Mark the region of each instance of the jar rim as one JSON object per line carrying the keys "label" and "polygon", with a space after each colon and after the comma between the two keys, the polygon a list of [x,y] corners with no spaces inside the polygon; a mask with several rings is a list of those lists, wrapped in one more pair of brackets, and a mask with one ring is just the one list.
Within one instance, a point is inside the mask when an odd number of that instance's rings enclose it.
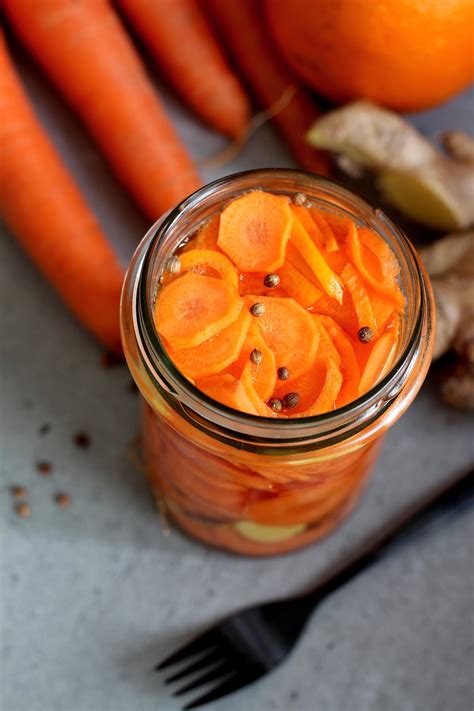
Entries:
{"label": "jar rim", "polygon": [[[427,303],[423,275],[414,249],[407,237],[383,212],[357,193],[334,180],[300,170],[271,168],[239,172],[215,180],[198,189],[153,225],[144,239],[149,239],[133,289],[133,307],[134,329],[143,361],[149,376],[159,388],[168,403],[202,429],[211,429],[213,436],[226,436],[226,431],[254,442],[276,440],[283,445],[315,438],[331,444],[358,432],[380,416],[399,395],[410,372],[410,365],[419,350],[423,319]],[[169,357],[154,325],[152,305],[150,299],[150,275],[160,243],[177,224],[186,212],[202,204],[204,200],[220,190],[234,186],[239,181],[255,181],[255,186],[235,189],[238,194],[250,189],[265,188],[262,182],[274,180],[279,176],[301,184],[301,192],[307,193],[311,187],[332,196],[337,193],[340,198],[363,209],[388,230],[409,268],[417,308],[405,338],[404,346],[390,370],[373,388],[342,407],[319,415],[286,419],[265,417],[236,411],[210,398],[192,384],[178,369]],[[317,197],[309,195],[310,199],[318,201]]]}

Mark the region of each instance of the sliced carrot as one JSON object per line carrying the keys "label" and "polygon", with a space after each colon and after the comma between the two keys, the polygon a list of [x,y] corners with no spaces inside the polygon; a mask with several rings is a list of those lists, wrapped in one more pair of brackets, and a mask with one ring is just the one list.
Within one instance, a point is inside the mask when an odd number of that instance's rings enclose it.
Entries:
{"label": "sliced carrot", "polygon": [[291,239],[287,244],[286,255],[286,263],[290,263],[294,267],[310,281],[315,282],[315,277],[313,272],[307,263],[304,257],[294,244]]}
{"label": "sliced carrot", "polygon": [[268,273],[266,272],[241,272],[239,276],[239,292],[241,296],[248,295],[254,295],[258,294],[270,296],[287,296],[286,291],[281,286],[272,288],[265,285],[264,280]]}
{"label": "sliced carrot", "polygon": [[213,215],[200,229],[195,239],[192,243],[194,248],[199,249],[211,249],[220,251],[217,244],[220,220],[220,215]]}
{"label": "sliced carrot", "polygon": [[374,231],[367,228],[358,228],[359,240],[377,257],[380,263],[383,274],[385,278],[395,280],[399,274],[400,270],[400,266],[390,246]]}
{"label": "sliced carrot", "polygon": [[325,295],[319,299],[311,310],[314,314],[330,316],[348,333],[355,338],[359,329],[357,316],[351,296],[347,289],[344,289],[343,299],[342,304],[337,303],[335,300]]}
{"label": "sliced carrot", "polygon": [[357,228],[355,224],[351,221],[346,240],[346,251],[351,261],[365,281],[372,286],[374,290],[392,299],[399,309],[404,306],[404,299],[398,287],[393,284],[387,284],[383,279],[379,279],[368,269],[363,257],[362,247]]}
{"label": "sliced carrot", "polygon": [[374,290],[369,284],[365,288],[370,299],[377,329],[381,332],[393,314],[395,309],[395,306],[392,300]]}
{"label": "sliced carrot", "polygon": [[314,403],[323,386],[326,375],[326,362],[319,357],[319,347],[317,354],[311,366],[307,371],[290,382],[286,381],[277,381],[277,386],[275,390],[274,396],[282,400],[290,392],[296,392],[299,396],[299,404],[287,413],[292,416],[297,415],[306,410]]}
{"label": "sliced carrot", "polygon": [[341,277],[343,282],[350,294],[358,321],[358,328],[369,327],[375,335],[377,332],[377,326],[374,315],[371,302],[367,293],[364,283],[358,273],[351,264],[347,264],[342,272]]}
{"label": "sliced carrot", "polygon": [[312,305],[323,296],[323,292],[297,270],[288,260],[278,271],[280,278],[280,283],[282,287],[289,296],[294,299],[305,308],[307,308]]}
{"label": "sliced carrot", "polygon": [[242,271],[255,272],[272,271],[281,267],[284,261],[286,248],[293,222],[293,216],[287,198],[260,191],[252,191],[232,201],[222,212],[220,221],[218,245]]}
{"label": "sliced carrot", "polygon": [[351,221],[348,217],[331,212],[325,212],[325,218],[336,239],[342,244],[346,243],[345,242]]}
{"label": "sliced carrot", "polygon": [[358,395],[358,390],[361,374],[354,346],[350,338],[336,322],[329,317],[322,316],[321,320],[330,338],[334,344],[339,354],[339,368],[342,375],[342,385],[336,400],[336,406],[340,407],[356,399]]}
{"label": "sliced carrot", "polygon": [[256,384],[255,371],[252,369],[250,361],[245,366],[240,377],[240,381],[244,387],[246,393],[255,409],[260,416],[269,417],[276,417],[276,413],[269,407],[266,404],[258,394],[256,388]]}
{"label": "sliced carrot", "polygon": [[[232,367],[232,373],[236,378],[241,378],[243,372],[247,365],[251,376],[254,388],[259,398],[265,401],[270,398],[274,390],[277,377],[277,370],[274,352],[267,345],[259,329],[253,322],[249,329],[244,343],[237,360]],[[251,354],[255,349],[261,353],[262,359],[260,363],[256,364],[250,358]]]}
{"label": "sliced carrot", "polygon": [[223,254],[210,249],[194,249],[182,254],[179,256],[182,271],[192,271],[203,275],[212,276],[216,273],[233,288],[237,290],[238,286],[238,275],[236,269],[227,257]]}
{"label": "sliced carrot", "polygon": [[323,249],[325,245],[324,236],[318,225],[313,219],[309,209],[304,206],[301,206],[292,204],[291,208],[294,214],[300,222],[315,244],[318,249]]}
{"label": "sliced carrot", "polygon": [[159,333],[164,336],[173,349],[187,348],[197,346],[217,334],[224,328],[236,321],[242,309],[243,303],[234,290],[222,280],[196,274],[191,271],[159,290],[155,307],[155,324]]}
{"label": "sliced carrot", "polygon": [[334,299],[341,304],[343,297],[343,289],[338,277],[330,268],[320,252],[308,234],[299,220],[295,217],[293,225],[291,229],[291,240],[304,258],[328,296]]}
{"label": "sliced carrot", "polygon": [[245,342],[252,318],[248,310],[244,307],[236,321],[223,329],[215,336],[195,347],[177,350],[170,353],[175,364],[182,373],[188,377],[196,379],[206,377],[222,371],[236,361]]}
{"label": "sliced carrot", "polygon": [[302,417],[313,416],[329,412],[335,408],[336,404],[336,400],[341,389],[343,381],[343,377],[339,369],[331,358],[325,364],[326,371],[323,385],[318,396],[311,406],[306,410],[296,415]]}
{"label": "sliced carrot", "polygon": [[333,231],[327,221],[324,213],[317,208],[311,208],[309,212],[312,219],[319,229],[322,234],[324,242],[323,242],[325,249],[329,252],[337,252],[339,249],[339,245]]}
{"label": "sliced carrot", "polygon": [[286,367],[290,370],[290,379],[295,378],[309,368],[314,360],[319,340],[319,332],[312,316],[295,301],[290,298],[259,297],[252,300],[263,304],[265,310],[263,314],[254,321],[259,328],[267,345],[274,352],[277,368]]}
{"label": "sliced carrot", "polygon": [[315,316],[314,318],[319,331],[319,343],[316,358],[320,360],[325,361],[331,358],[339,368],[341,360],[341,357],[333,342],[329,336],[320,316]]}
{"label": "sliced carrot", "polygon": [[381,336],[379,340],[373,346],[361,377],[359,385],[359,395],[361,395],[369,390],[387,373],[393,362],[397,343],[395,338],[389,331]]}
{"label": "sliced carrot", "polygon": [[200,380],[197,384],[200,390],[213,399],[229,407],[245,413],[256,415],[259,414],[248,396],[242,383],[231,375],[226,374],[224,375],[215,375],[204,380]]}

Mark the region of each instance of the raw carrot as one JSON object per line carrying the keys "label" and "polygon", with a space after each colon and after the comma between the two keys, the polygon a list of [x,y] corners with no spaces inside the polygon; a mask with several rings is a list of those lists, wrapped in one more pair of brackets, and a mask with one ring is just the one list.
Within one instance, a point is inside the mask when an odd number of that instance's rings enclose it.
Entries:
{"label": "raw carrot", "polygon": [[[252,323],[248,331],[244,344],[237,360],[231,369],[232,374],[240,379],[244,370],[248,365],[248,372],[252,379],[253,386],[259,398],[263,401],[268,400],[272,394],[274,390],[277,377],[277,368],[274,354],[266,344],[261,333],[256,324]],[[261,355],[261,362],[254,362],[251,358],[251,354],[256,351]],[[244,311],[250,316],[249,311]]]}
{"label": "raw carrot", "polygon": [[390,332],[386,332],[376,342],[373,347],[367,360],[359,385],[359,396],[371,389],[383,376],[388,371],[392,364],[396,346],[396,339]]}
{"label": "raw carrot", "polygon": [[231,408],[250,414],[258,415],[257,410],[248,395],[242,383],[229,374],[225,374],[209,377],[208,379],[199,381],[197,386],[206,394],[213,399]]}
{"label": "raw carrot", "polygon": [[282,287],[288,295],[294,299],[305,308],[308,308],[323,296],[323,292],[297,270],[290,262],[286,262],[278,271],[280,278],[280,282]]}
{"label": "raw carrot", "polygon": [[351,295],[352,301],[358,322],[358,328],[369,327],[375,335],[377,332],[377,327],[371,302],[364,284],[358,273],[349,262],[345,267],[341,274],[342,281]]}
{"label": "raw carrot", "polygon": [[[257,301],[263,305],[264,311],[262,315],[255,319],[255,323],[261,331],[266,344],[274,353],[277,368],[284,367],[289,368],[291,380],[310,368],[315,356],[318,344],[319,332],[312,316],[292,298],[258,297]],[[246,297],[252,303],[251,297]]]}
{"label": "raw carrot", "polygon": [[179,256],[181,271],[192,271],[201,274],[211,276],[218,275],[232,287],[236,290],[238,289],[238,277],[237,272],[234,266],[224,254],[210,249],[194,249],[183,253]]}
{"label": "raw carrot", "polygon": [[227,368],[238,359],[245,342],[251,321],[251,316],[247,309],[243,308],[238,318],[231,324],[223,329],[214,336],[195,347],[171,351],[171,356],[178,369],[187,377],[199,379],[219,373]]}
{"label": "raw carrot", "polygon": [[122,181],[149,217],[155,219],[199,186],[199,180],[192,162],[165,114],[155,90],[146,73],[142,62],[131,41],[109,3],[104,0],[4,0],[2,6],[12,26],[56,85],[83,120]]}
{"label": "raw carrot", "polygon": [[337,399],[343,383],[343,377],[339,369],[331,358],[325,363],[326,371],[323,385],[318,396],[311,406],[306,410],[296,415],[302,417],[313,416],[329,412],[335,408]]}
{"label": "raw carrot", "polygon": [[244,387],[246,393],[256,411],[260,416],[269,417],[276,417],[276,413],[261,399],[256,390],[256,382],[255,377],[252,372],[252,368],[250,363],[247,362],[240,377],[240,381]]}
{"label": "raw carrot", "polygon": [[339,368],[341,360],[341,357],[333,342],[329,336],[320,316],[314,316],[314,319],[317,325],[320,334],[319,337],[319,342],[316,357],[321,360],[325,361],[331,358]]}
{"label": "raw carrot", "polygon": [[317,248],[321,250],[325,247],[325,243],[323,234],[319,227],[313,219],[309,209],[302,205],[296,205],[292,204],[291,209],[315,244]]}
{"label": "raw carrot", "polygon": [[313,282],[315,281],[313,272],[306,261],[304,257],[296,247],[293,241],[291,240],[287,243],[286,256],[286,263],[290,264],[300,272],[308,281]]}
{"label": "raw carrot", "polygon": [[216,251],[220,251],[217,244],[220,220],[220,215],[217,214],[212,216],[199,230],[195,242],[193,242],[193,247],[201,249],[212,249]]}
{"label": "raw carrot", "polygon": [[171,84],[193,110],[206,122],[220,131],[234,138],[242,136],[247,129],[250,112],[249,101],[238,79],[231,69],[205,17],[196,0],[117,0],[119,5],[137,32],[142,37],[159,66],[165,73]]}
{"label": "raw carrot", "polygon": [[293,222],[293,217],[287,198],[260,191],[252,191],[232,201],[221,214],[218,241],[218,245],[242,271],[253,272],[272,271],[281,267],[284,261],[286,248]]}
{"label": "raw carrot", "polygon": [[120,351],[119,304],[123,270],[94,217],[34,114],[12,66],[3,38],[0,33],[0,185],[0,212],[7,225],[28,254],[76,316],[102,341],[111,349]]}
{"label": "raw carrot", "polygon": [[328,334],[335,346],[339,354],[339,363],[337,363],[342,376],[342,384],[336,400],[336,406],[340,407],[348,403],[357,398],[359,385],[361,374],[353,343],[350,338],[334,320],[326,316],[321,316],[321,320]]}
{"label": "raw carrot", "polygon": [[331,269],[297,217],[295,215],[291,231],[291,240],[302,256],[306,261],[322,288],[328,296],[342,304],[343,298],[343,290],[339,278]]}
{"label": "raw carrot", "polygon": [[311,208],[309,212],[313,220],[320,230],[324,239],[324,246],[328,252],[334,252],[339,250],[339,246],[334,233],[327,221],[323,212],[317,208]]}
{"label": "raw carrot", "polygon": [[272,119],[291,149],[301,166],[313,172],[325,174],[329,173],[329,163],[326,155],[311,148],[304,138],[308,129],[320,114],[319,110],[312,96],[303,86],[299,85],[278,55],[267,34],[264,26],[261,8],[254,0],[202,0],[202,4],[207,11],[209,18],[215,25],[238,68],[251,88],[262,109],[270,110],[275,109]]}
{"label": "raw carrot", "polygon": [[235,291],[223,280],[188,272],[179,278],[160,289],[156,300],[154,316],[157,330],[175,350],[197,346],[216,335],[223,329],[236,321],[244,304]]}

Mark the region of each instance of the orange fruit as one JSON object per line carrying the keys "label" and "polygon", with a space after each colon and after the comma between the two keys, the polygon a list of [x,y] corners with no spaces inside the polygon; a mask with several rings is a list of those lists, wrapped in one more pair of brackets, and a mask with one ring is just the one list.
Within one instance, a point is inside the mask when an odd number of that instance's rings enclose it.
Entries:
{"label": "orange fruit", "polygon": [[438,104],[467,86],[474,76],[474,0],[347,0],[343,2],[332,0],[265,0],[268,25],[284,58],[302,80],[317,91],[334,101],[343,102],[359,98],[367,98],[393,109],[403,111],[419,110]]}

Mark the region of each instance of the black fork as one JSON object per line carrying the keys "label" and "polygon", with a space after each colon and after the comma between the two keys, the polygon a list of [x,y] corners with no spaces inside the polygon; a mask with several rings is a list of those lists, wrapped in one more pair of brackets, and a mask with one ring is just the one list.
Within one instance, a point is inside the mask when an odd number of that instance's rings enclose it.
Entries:
{"label": "black fork", "polygon": [[326,597],[391,552],[413,538],[415,533],[445,521],[447,517],[471,506],[474,501],[474,471],[471,470],[407,511],[328,575],[315,588],[304,594],[282,600],[257,605],[232,614],[157,665],[156,669],[161,670],[192,657],[198,658],[165,680],[167,684],[181,680],[186,681],[187,677],[198,675],[176,691],[173,696],[178,696],[209,683],[214,682],[213,688],[185,706],[184,709],[191,709],[218,699],[247,685],[271,671],[287,657],[297,642],[310,615]]}

